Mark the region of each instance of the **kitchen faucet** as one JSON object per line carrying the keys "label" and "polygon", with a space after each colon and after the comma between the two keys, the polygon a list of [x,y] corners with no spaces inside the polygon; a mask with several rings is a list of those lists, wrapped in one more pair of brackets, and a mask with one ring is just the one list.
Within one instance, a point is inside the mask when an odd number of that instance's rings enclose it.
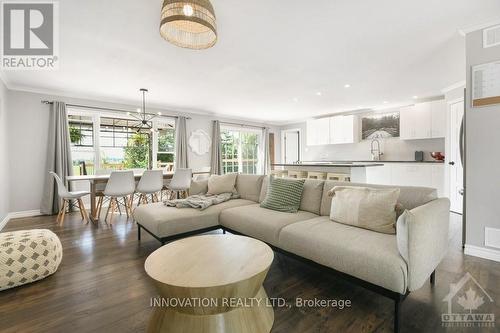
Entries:
{"label": "kitchen faucet", "polygon": [[[374,138],[371,142],[371,157],[373,161],[380,161],[381,157],[383,154],[380,149],[380,143],[378,139]],[[374,146],[374,145],[376,142],[376,150]]]}

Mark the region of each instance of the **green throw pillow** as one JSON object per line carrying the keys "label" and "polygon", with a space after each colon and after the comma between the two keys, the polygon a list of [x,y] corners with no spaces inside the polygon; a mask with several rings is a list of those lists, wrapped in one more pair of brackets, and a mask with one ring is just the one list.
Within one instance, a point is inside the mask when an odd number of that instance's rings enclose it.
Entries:
{"label": "green throw pillow", "polygon": [[268,188],[266,197],[265,198],[260,205],[260,207],[283,212],[296,213],[300,206],[305,179],[277,178],[271,177]]}

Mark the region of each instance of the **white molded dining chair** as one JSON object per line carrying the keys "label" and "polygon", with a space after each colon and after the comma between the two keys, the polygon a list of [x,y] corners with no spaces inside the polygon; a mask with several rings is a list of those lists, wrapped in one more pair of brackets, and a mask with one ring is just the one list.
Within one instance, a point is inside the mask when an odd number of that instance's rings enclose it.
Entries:
{"label": "white molded dining chair", "polygon": [[57,217],[56,222],[62,225],[64,221],[66,210],[68,208],[71,206],[71,200],[76,200],[79,208],[82,219],[88,223],[89,219],[88,215],[82,200],[82,197],[91,194],[87,191],[79,191],[69,192],[62,180],[57,174],[53,172],[48,172],[53,176],[55,180],[57,185],[58,195],[63,202]]}
{"label": "white molded dining chair", "polygon": [[[107,220],[109,213],[112,213],[108,224],[112,224],[112,218],[114,213],[116,209],[118,209],[120,204],[124,206],[127,214],[127,218],[130,216],[131,210],[130,196],[134,194],[135,190],[135,180],[133,171],[113,171],[110,175],[109,179],[106,185],[104,192],[104,196],[109,198],[110,201],[108,209],[106,213],[105,222]],[[123,203],[119,201],[119,198],[123,199]],[[100,213],[101,208],[97,209]]]}
{"label": "white molded dining chair", "polygon": [[178,198],[180,193],[187,197],[189,189],[191,185],[192,177],[192,169],[176,169],[173,176],[171,182],[167,185],[167,189],[169,192],[169,198],[171,198],[171,195],[175,193],[175,197]]}
{"label": "white molded dining chair", "polygon": [[148,203],[147,195],[151,195],[151,202],[159,201],[157,193],[161,191],[163,187],[163,170],[145,170],[136,188],[136,192],[140,195],[137,204],[138,207],[141,203]]}

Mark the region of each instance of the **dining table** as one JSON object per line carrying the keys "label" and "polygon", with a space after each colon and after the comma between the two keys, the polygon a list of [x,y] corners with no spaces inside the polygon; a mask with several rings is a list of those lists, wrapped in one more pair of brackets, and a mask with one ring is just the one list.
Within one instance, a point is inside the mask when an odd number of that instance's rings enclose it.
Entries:
{"label": "dining table", "polygon": [[[93,223],[99,220],[99,216],[96,215],[98,210],[96,197],[98,192],[98,185],[101,184],[106,184],[110,178],[110,174],[106,174],[104,175],[78,175],[70,176],[66,177],[68,182],[87,181],[90,183],[90,197],[91,211],[90,218]],[[173,171],[163,171],[163,179],[171,179],[175,173]],[[134,170],[134,177],[136,181],[139,181],[144,171]],[[102,187],[99,191],[102,192]],[[196,172],[192,174],[197,174]]]}

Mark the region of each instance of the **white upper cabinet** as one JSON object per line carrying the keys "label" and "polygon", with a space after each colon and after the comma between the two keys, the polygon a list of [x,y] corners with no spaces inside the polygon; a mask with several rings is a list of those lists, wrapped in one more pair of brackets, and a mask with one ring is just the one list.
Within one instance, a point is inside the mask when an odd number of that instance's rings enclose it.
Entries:
{"label": "white upper cabinet", "polygon": [[339,144],[354,143],[359,141],[359,130],[358,117],[354,115],[339,115],[339,116],[317,119],[307,121],[306,130],[307,146],[331,144]]}
{"label": "white upper cabinet", "polygon": [[430,102],[420,103],[412,106],[401,108],[400,113],[400,138],[404,140],[409,140],[435,138],[440,138],[445,136],[446,124],[446,104],[444,100]]}
{"label": "white upper cabinet", "polygon": [[306,144],[309,146],[330,144],[330,118],[322,118],[318,119],[308,120],[306,126]]}
{"label": "white upper cabinet", "polygon": [[358,118],[353,115],[342,115],[338,116],[330,117],[330,144],[339,144],[354,143],[359,141],[359,133]]}
{"label": "white upper cabinet", "polygon": [[446,135],[447,105],[445,100],[440,100],[431,103],[431,138],[444,138]]}

